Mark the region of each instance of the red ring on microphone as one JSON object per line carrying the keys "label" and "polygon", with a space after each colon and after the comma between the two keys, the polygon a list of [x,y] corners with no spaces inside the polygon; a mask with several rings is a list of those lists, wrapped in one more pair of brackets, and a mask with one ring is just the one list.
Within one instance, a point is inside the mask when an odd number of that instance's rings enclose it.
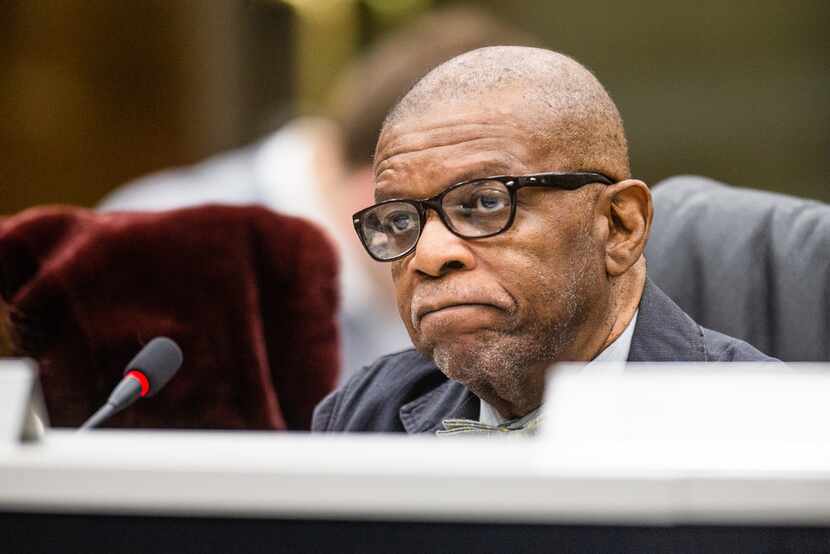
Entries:
{"label": "red ring on microphone", "polygon": [[148,380],[145,375],[141,372],[137,370],[130,370],[126,376],[131,377],[139,382],[141,389],[141,397],[145,396],[149,393],[150,389],[150,385]]}

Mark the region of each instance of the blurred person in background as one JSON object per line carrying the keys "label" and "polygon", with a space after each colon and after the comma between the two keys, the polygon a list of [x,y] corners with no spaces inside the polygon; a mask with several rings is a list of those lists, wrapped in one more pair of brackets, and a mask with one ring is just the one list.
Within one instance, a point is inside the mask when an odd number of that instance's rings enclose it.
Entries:
{"label": "blurred person in background", "polygon": [[398,31],[381,38],[366,53],[348,66],[339,77],[321,115],[298,117],[253,144],[221,154],[190,167],[164,171],[138,179],[112,192],[97,206],[101,210],[164,210],[202,204],[261,204],[282,213],[306,218],[320,225],[337,245],[341,264],[341,380],[383,355],[412,346],[393,301],[392,284],[385,267],[371,261],[354,235],[351,214],[372,202],[374,181],[372,159],[375,143],[385,115],[418,79],[435,66],[469,49],[498,44],[531,44],[536,41],[475,8],[458,6],[430,12]]}

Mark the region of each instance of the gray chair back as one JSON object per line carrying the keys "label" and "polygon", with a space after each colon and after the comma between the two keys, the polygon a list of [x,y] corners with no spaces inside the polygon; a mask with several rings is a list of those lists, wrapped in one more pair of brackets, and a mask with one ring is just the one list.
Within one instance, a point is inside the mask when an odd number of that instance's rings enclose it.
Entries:
{"label": "gray chair back", "polygon": [[646,253],[650,278],[703,326],[746,340],[766,353],[786,361],[830,361],[830,205],[785,195],[733,187],[702,177],[677,175],[654,186],[655,218]]}

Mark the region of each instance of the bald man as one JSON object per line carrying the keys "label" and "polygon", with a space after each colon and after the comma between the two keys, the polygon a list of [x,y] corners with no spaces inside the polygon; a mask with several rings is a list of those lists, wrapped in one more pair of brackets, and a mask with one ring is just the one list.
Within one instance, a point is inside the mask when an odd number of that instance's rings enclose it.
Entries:
{"label": "bald man", "polygon": [[566,56],[546,50],[520,47],[493,47],[470,51],[439,66],[423,77],[388,114],[377,145],[374,166],[376,204],[354,214],[354,226],[369,256],[391,267],[398,311],[416,348],[385,356],[355,376],[316,407],[314,430],[456,434],[517,432],[531,435],[539,427],[545,372],[554,362],[773,361],[748,344],[699,326],[647,279],[644,251],[652,221],[652,201],[648,185],[631,177],[625,133],[618,110],[601,84],[587,69]]}

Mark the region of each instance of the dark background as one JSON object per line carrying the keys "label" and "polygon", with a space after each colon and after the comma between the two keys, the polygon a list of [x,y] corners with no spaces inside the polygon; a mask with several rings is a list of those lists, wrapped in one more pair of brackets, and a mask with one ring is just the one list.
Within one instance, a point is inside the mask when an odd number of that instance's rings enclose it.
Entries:
{"label": "dark background", "polygon": [[[251,140],[297,112],[315,109],[338,69],[379,34],[395,29],[417,14],[448,2],[421,0],[145,0],[125,3],[106,0],[5,0],[0,7],[0,213],[11,213],[39,203],[69,203],[91,206],[112,188],[146,172],[186,163]],[[555,2],[543,0],[504,1],[490,0],[477,3],[540,37],[544,45],[571,55],[594,70],[619,104],[629,134],[634,174],[652,183],[676,173],[702,174],[735,184],[780,191],[830,201],[827,179],[830,140],[830,75],[827,2],[785,0],[666,2]]]}

